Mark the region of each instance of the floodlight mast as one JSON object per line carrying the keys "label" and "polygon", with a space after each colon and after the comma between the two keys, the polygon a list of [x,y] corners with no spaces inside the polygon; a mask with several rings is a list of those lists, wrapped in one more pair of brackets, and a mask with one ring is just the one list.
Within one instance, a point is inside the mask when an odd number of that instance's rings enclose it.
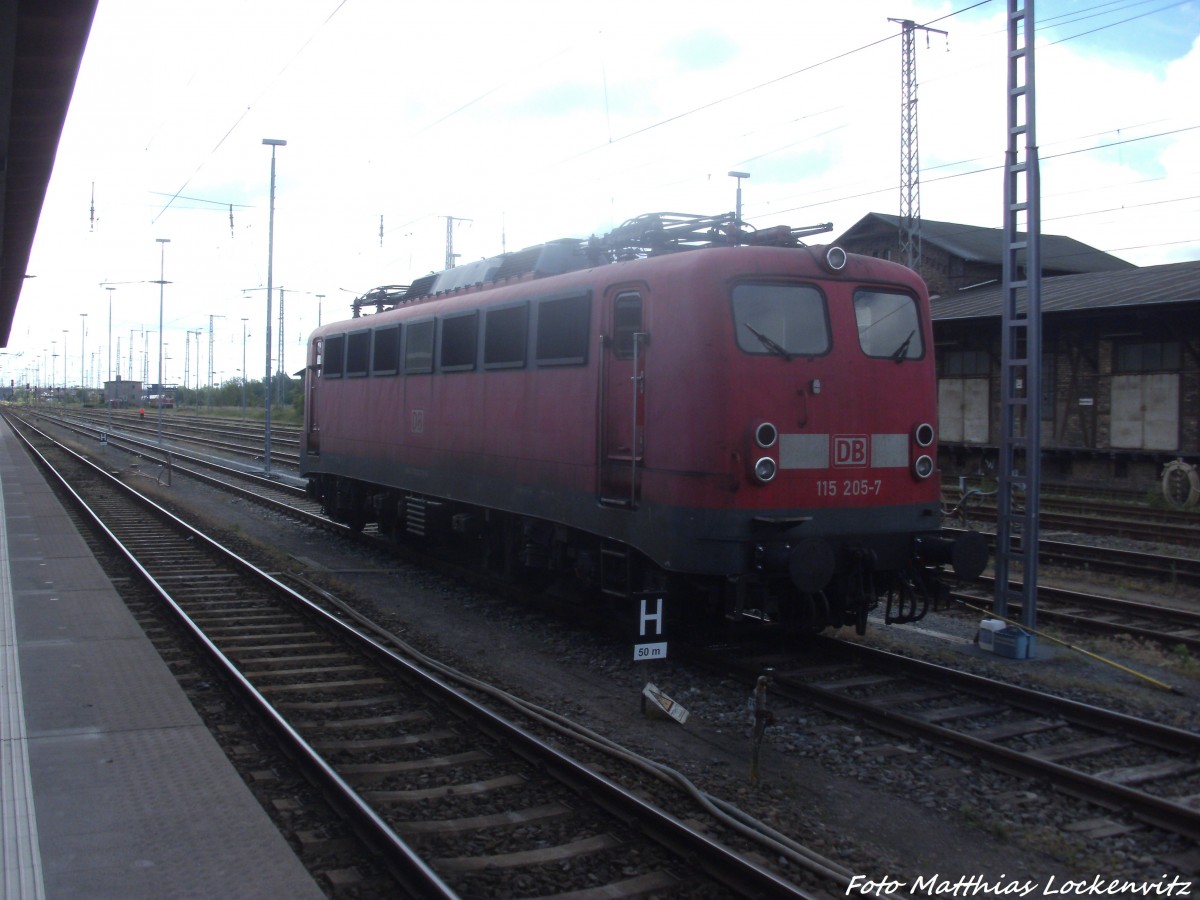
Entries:
{"label": "floodlight mast", "polygon": [[170,238],[157,238],[156,242],[160,243],[160,278],[158,282],[160,286],[158,372],[157,401],[157,442],[161,446],[163,439],[163,310],[164,303],[163,294],[165,283],[165,244],[170,242]]}
{"label": "floodlight mast", "polygon": [[266,355],[264,389],[265,416],[264,459],[264,475],[271,475],[271,396],[272,378],[271,315],[273,280],[273,238],[275,207],[275,160],[276,148],[287,144],[287,140],[263,138],[262,144],[271,147],[270,183],[270,203],[268,244],[267,297],[265,339]]}

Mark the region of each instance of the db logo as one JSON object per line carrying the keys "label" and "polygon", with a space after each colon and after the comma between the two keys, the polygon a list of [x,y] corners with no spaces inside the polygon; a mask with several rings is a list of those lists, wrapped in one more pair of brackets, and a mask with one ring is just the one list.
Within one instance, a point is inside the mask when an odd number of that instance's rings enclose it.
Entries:
{"label": "db logo", "polygon": [[833,437],[833,465],[844,467],[857,467],[866,466],[868,461],[868,438],[863,435],[848,436],[838,435]]}

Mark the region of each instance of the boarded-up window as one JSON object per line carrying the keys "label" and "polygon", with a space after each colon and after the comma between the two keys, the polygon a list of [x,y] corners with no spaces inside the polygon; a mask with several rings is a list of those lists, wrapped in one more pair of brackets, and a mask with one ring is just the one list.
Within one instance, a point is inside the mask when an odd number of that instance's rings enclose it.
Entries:
{"label": "boarded-up window", "polygon": [[990,390],[988,378],[941,378],[938,382],[938,431],[940,441],[946,443],[984,444],[988,442],[989,424]]}
{"label": "boarded-up window", "polygon": [[1179,450],[1179,375],[1174,373],[1135,375],[1115,375],[1112,379],[1112,419],[1110,444],[1113,448],[1175,451]]}

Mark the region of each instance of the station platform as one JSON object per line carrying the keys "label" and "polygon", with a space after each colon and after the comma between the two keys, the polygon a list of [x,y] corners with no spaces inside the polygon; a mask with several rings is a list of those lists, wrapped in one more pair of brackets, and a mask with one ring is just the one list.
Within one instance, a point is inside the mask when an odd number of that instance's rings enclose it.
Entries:
{"label": "station platform", "polygon": [[317,898],[325,896],[239,777],[119,597],[49,486],[6,423],[0,422],[0,793],[4,898],[177,898],[194,897]]}

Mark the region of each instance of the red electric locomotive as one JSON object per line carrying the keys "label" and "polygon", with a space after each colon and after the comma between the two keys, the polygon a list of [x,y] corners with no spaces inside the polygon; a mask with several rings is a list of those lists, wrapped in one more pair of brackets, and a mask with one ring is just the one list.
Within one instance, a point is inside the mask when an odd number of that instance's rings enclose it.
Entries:
{"label": "red electric locomotive", "polygon": [[848,254],[835,246],[805,247],[787,227],[747,233],[731,219],[660,214],[633,220],[602,239],[558,241],[444,271],[405,287],[380,288],[355,301],[354,318],[321,327],[309,338],[302,471],[330,517],[359,529],[370,522],[395,535],[458,535],[477,543],[489,568],[515,577],[538,572],[569,574],[608,594],[624,596],[645,590],[669,590],[675,613],[745,613],[810,629],[853,624],[862,632],[869,610],[884,600],[889,622],[920,618],[946,564],[967,578],[982,571],[988,551],[979,535],[955,539],[942,533],[935,444],[936,390],[928,295],[920,277],[896,263]]}

